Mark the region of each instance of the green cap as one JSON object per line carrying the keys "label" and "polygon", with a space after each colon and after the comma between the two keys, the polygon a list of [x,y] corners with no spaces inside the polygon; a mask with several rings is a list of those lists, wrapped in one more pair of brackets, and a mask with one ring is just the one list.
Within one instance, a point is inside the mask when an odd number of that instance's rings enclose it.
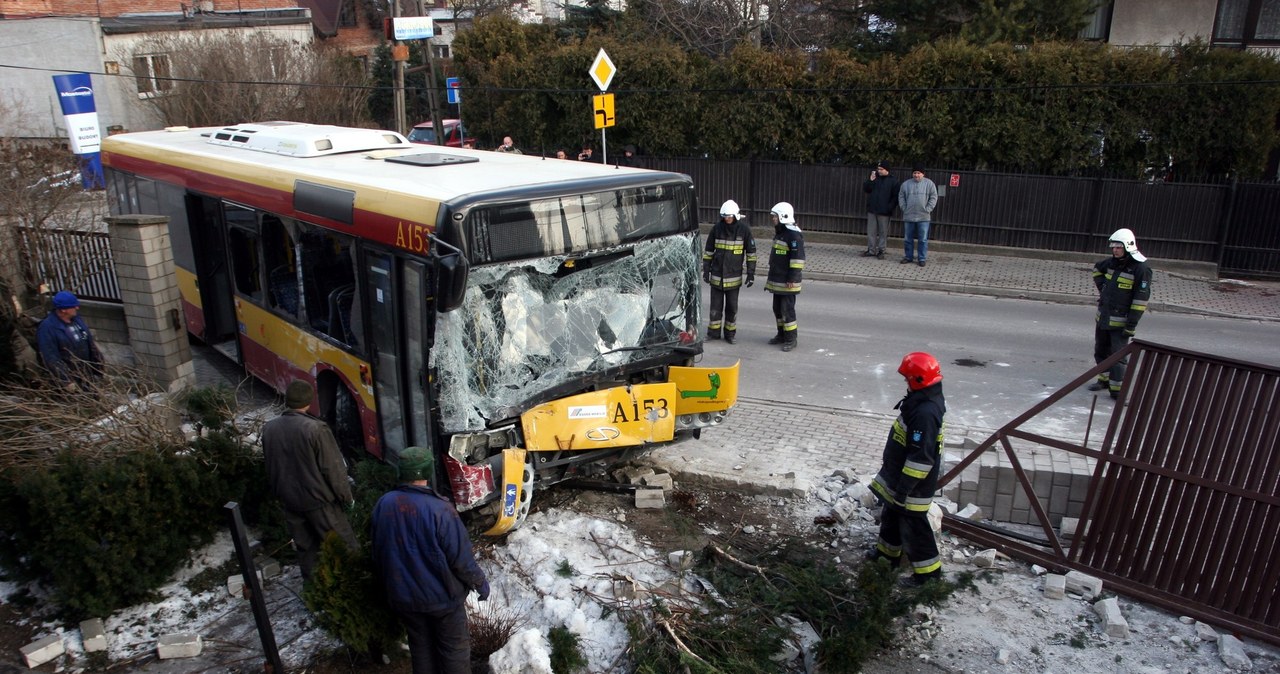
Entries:
{"label": "green cap", "polygon": [[434,472],[434,456],[428,448],[413,446],[402,451],[399,458],[398,471],[399,479],[403,482],[409,482],[421,480],[430,480]]}

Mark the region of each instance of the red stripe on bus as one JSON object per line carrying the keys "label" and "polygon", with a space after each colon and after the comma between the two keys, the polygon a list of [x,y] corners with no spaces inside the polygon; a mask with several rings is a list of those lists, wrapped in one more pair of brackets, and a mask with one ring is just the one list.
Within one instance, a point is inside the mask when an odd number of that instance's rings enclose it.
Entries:
{"label": "red stripe on bus", "polygon": [[405,245],[405,234],[401,227],[412,225],[434,232],[434,225],[402,219],[373,211],[353,208],[353,218],[359,225],[352,225],[293,209],[293,192],[271,188],[259,184],[161,163],[117,153],[103,153],[103,162],[110,167],[160,181],[175,184],[198,193],[214,196],[262,210],[294,218],[369,240],[419,252],[426,252]]}

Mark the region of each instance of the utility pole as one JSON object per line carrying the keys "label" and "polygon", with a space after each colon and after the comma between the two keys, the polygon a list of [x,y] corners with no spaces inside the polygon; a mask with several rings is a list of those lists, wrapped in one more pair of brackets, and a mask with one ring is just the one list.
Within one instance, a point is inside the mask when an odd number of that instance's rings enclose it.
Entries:
{"label": "utility pole", "polygon": [[[392,44],[393,69],[394,77],[394,94],[393,99],[396,131],[402,134],[407,134],[405,95],[405,87],[404,72],[405,58],[400,58],[400,52],[402,48],[407,52],[407,46],[402,45],[400,41],[393,39]],[[390,0],[392,19],[400,17],[400,5],[399,0]]]}
{"label": "utility pole", "polygon": [[[427,38],[424,42],[426,74],[426,89],[434,132],[438,144],[445,145],[446,140],[443,134],[443,123],[439,106],[436,85],[437,81],[432,48],[431,38]],[[424,0],[417,0],[418,12],[419,16],[427,16]]]}

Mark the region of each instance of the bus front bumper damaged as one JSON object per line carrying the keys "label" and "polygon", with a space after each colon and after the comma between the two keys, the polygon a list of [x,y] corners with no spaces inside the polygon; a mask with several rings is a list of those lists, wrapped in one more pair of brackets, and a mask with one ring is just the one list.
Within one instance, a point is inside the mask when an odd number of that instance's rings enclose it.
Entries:
{"label": "bus front bumper damaged", "polygon": [[[515,435],[501,430],[454,436],[445,463],[456,508],[465,511],[493,500],[500,502],[497,522],[484,534],[497,536],[520,526],[529,511],[535,476],[534,466],[536,454],[577,457],[574,462],[600,461],[604,457],[618,458],[629,448],[651,448],[672,442],[680,432],[693,433],[722,422],[737,400],[739,363],[726,367],[669,367],[668,381],[621,386],[588,392],[541,404],[520,415],[523,447],[516,447]],[[542,479],[550,483],[559,480],[544,471]]]}

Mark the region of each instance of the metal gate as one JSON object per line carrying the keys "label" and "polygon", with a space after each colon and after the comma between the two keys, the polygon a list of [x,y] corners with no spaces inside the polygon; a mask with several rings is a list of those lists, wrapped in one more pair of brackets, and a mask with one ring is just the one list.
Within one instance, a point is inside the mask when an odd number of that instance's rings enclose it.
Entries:
{"label": "metal gate", "polygon": [[[998,444],[1007,456],[1047,538],[1040,540],[948,515],[944,526],[961,535],[1052,568],[1078,570],[1101,578],[1111,589],[1270,643],[1280,644],[1280,430],[1280,369],[1136,341],[997,431],[943,477],[942,484],[950,482],[985,451]],[[1013,448],[1016,439],[1088,456],[1096,461],[1087,498],[1070,548],[1057,534],[1031,484]],[[1020,430],[1022,425],[1124,357],[1130,358],[1123,390],[1100,447],[1075,444]]]}

